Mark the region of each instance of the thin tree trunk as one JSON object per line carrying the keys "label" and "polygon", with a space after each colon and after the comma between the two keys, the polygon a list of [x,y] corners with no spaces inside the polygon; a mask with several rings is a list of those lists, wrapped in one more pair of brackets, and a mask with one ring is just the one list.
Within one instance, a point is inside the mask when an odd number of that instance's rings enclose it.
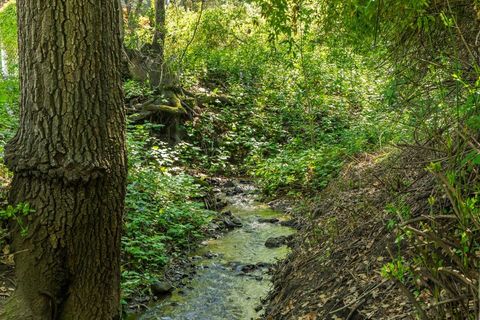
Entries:
{"label": "thin tree trunk", "polygon": [[7,304],[1,319],[44,320],[103,320],[120,319],[120,239],[126,180],[125,119],[119,70],[120,58],[119,0],[87,1],[83,0],[55,1],[17,0],[19,40],[20,79],[21,85],[20,128],[13,140],[6,146],[5,161],[14,174],[9,201],[14,204],[27,203],[35,210],[23,220],[28,232],[23,236],[18,224],[11,222],[17,279],[17,287],[13,297]]}
{"label": "thin tree trunk", "polygon": [[153,89],[157,89],[161,86],[164,75],[164,48],[166,29],[166,13],[165,0],[155,0],[155,28],[152,46],[152,53],[153,61],[150,74],[150,84]]}

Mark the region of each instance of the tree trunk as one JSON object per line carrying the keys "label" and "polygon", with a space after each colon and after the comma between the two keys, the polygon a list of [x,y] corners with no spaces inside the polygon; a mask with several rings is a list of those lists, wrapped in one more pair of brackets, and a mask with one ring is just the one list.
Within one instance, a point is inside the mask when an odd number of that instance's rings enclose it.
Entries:
{"label": "tree trunk", "polygon": [[165,0],[155,0],[155,28],[153,40],[152,45],[152,52],[153,62],[151,67],[150,78],[150,84],[153,89],[157,89],[161,86],[164,75],[164,48],[166,29],[166,13]]}
{"label": "tree trunk", "polygon": [[120,241],[126,182],[125,119],[119,70],[121,50],[119,2],[115,0],[92,1],[76,0],[55,0],[49,1],[17,0],[19,35],[21,98],[19,131],[5,149],[5,162],[14,173],[9,199],[12,204],[27,203],[36,211],[24,218],[23,224],[28,228],[25,235],[14,221],[11,226],[17,278],[17,287],[13,297],[7,304],[1,319],[43,320],[62,319],[91,320],[120,319]]}

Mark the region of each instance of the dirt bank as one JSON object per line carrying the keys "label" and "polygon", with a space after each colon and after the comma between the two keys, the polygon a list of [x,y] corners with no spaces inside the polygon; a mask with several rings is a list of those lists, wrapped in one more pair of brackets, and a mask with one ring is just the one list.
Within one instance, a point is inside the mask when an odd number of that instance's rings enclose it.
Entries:
{"label": "dirt bank", "polygon": [[[382,277],[381,272],[382,265],[391,260],[388,248],[394,247],[394,239],[387,227],[389,213],[385,208],[399,193],[408,194],[413,206],[426,202],[424,198],[432,184],[424,170],[414,168],[407,164],[413,162],[397,151],[386,152],[373,155],[364,155],[345,168],[340,176],[308,204],[311,212],[303,212],[304,218],[303,225],[307,226],[297,235],[297,242],[293,252],[285,262],[280,265],[274,280],[274,288],[270,295],[265,318],[278,320],[289,319],[309,320],[322,319],[414,319],[414,311],[400,284]],[[398,169],[398,163],[406,164]],[[392,163],[397,163],[397,168],[393,167]]]}

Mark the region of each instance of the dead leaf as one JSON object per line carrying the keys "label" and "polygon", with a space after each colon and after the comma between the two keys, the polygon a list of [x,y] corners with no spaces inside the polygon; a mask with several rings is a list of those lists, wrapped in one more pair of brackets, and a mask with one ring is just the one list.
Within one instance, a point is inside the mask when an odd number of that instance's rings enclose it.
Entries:
{"label": "dead leaf", "polygon": [[316,320],[317,318],[317,314],[315,312],[311,312],[307,314],[298,318],[298,320]]}

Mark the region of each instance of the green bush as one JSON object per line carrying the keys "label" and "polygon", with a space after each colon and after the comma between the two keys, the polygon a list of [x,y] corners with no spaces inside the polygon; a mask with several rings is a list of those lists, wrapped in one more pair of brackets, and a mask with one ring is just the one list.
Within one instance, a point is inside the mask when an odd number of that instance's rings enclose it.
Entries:
{"label": "green bush", "polygon": [[4,6],[0,13],[0,49],[5,51],[7,55],[7,64],[9,75],[5,79],[0,73],[0,154],[3,154],[3,147],[7,141],[11,138],[18,124],[18,104],[19,94],[18,65],[17,60],[18,56],[17,49],[17,42],[16,7],[13,2]]}
{"label": "green bush", "polygon": [[274,157],[262,161],[253,170],[253,175],[255,176],[267,195],[274,195],[278,193],[287,194],[295,196],[299,195],[301,191],[307,190],[312,193],[325,187],[328,182],[337,172],[343,163],[345,154],[345,150],[338,146],[332,147],[328,147],[323,150],[319,148],[299,150],[289,146]]}
{"label": "green bush", "polygon": [[17,32],[17,20],[16,7],[15,2],[11,2],[5,5],[0,12],[0,48],[5,50],[7,54],[7,62],[9,69],[10,73],[14,78],[17,73],[18,69],[18,65]]}
{"label": "green bush", "polygon": [[128,297],[140,290],[145,289],[148,284],[161,276],[163,268],[171,258],[192,247],[204,234],[203,228],[209,221],[212,216],[213,212],[205,209],[203,203],[197,201],[204,196],[204,189],[192,176],[182,173],[176,172],[173,165],[178,159],[176,153],[164,143],[152,137],[150,133],[156,126],[148,125],[129,126],[128,134],[129,174],[126,203],[127,208],[122,239],[123,265],[122,278],[124,297]]}
{"label": "green bush", "polygon": [[382,76],[375,67],[378,52],[367,55],[354,51],[354,46],[327,42],[319,43],[317,30],[307,30],[303,35],[297,34],[295,46],[286,45],[279,40],[274,46],[271,41],[271,27],[258,6],[251,4],[226,4],[205,8],[202,19],[197,27],[198,12],[176,8],[170,12],[167,42],[167,55],[175,70],[179,70],[182,85],[195,91],[200,87],[215,95],[227,96],[230,101],[226,104],[221,102],[204,105],[195,118],[185,123],[186,141],[177,147],[181,160],[196,168],[222,174],[240,174],[249,173],[257,178],[264,191],[270,195],[286,192],[296,194],[310,188],[317,190],[325,186],[336,173],[347,156],[370,150],[399,139],[402,127],[397,120],[409,117],[385,106],[388,77]]}

